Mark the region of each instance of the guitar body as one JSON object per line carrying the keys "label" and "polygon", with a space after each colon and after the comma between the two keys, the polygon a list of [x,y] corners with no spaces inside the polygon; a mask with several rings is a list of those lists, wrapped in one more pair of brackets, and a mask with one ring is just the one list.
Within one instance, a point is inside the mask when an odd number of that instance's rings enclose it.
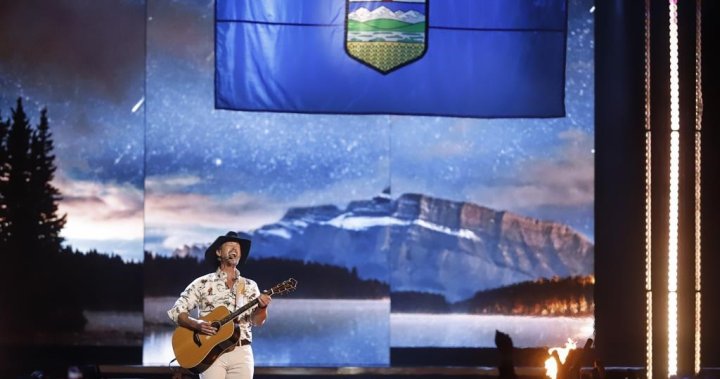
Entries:
{"label": "guitar body", "polygon": [[206,316],[199,318],[213,324],[219,331],[214,335],[205,335],[183,327],[177,327],[172,336],[172,345],[177,361],[180,366],[198,374],[204,371],[226,350],[231,347],[236,345],[240,337],[240,330],[236,327],[234,322],[228,322],[222,325],[218,321],[230,315],[230,313],[226,307],[219,306]]}

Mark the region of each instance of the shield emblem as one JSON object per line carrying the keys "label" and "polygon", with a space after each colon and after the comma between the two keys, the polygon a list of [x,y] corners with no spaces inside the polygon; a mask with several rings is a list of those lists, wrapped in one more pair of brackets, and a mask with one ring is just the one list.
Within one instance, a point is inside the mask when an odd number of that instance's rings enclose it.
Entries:
{"label": "shield emblem", "polygon": [[347,0],[346,9],[345,46],[346,52],[354,59],[378,71],[383,74],[387,74],[395,70],[418,60],[424,55],[427,49],[427,36],[428,0]]}

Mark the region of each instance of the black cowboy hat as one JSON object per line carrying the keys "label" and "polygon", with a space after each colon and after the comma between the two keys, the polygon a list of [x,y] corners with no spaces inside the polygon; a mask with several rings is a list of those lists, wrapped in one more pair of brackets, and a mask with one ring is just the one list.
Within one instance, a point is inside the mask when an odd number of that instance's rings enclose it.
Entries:
{"label": "black cowboy hat", "polygon": [[227,242],[236,242],[240,244],[241,248],[241,255],[238,266],[243,266],[249,255],[251,244],[251,239],[243,238],[245,236],[230,230],[226,235],[217,237],[217,239],[205,250],[205,261],[215,266],[216,266],[218,262],[216,252],[220,247],[223,244]]}

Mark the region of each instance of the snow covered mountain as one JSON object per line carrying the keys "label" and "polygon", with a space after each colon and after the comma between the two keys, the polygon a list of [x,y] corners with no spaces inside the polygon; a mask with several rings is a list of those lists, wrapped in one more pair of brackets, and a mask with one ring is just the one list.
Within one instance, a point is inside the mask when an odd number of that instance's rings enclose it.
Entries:
{"label": "snow covered mountain", "polygon": [[405,12],[399,11],[394,12],[386,7],[382,6],[371,11],[366,8],[361,8],[349,13],[348,18],[351,20],[361,22],[365,22],[378,19],[386,19],[400,21],[412,24],[425,21],[425,15],[413,10]]}
{"label": "snow covered mountain", "polygon": [[[392,291],[415,291],[442,294],[449,302],[468,299],[477,291],[497,288],[524,281],[545,278],[593,274],[594,248],[592,243],[567,225],[535,219],[504,211],[498,211],[471,203],[450,201],[417,194],[404,194],[394,201],[387,195],[364,201],[351,202],[344,210],[332,205],[289,209],[279,222],[264,226],[250,233],[253,243],[251,259],[274,257],[326,264],[356,269],[360,277],[390,283]],[[174,255],[201,257],[207,245],[198,244],[177,249]]]}
{"label": "snow covered mountain", "polygon": [[496,288],[523,281],[556,276],[562,277],[593,274],[593,245],[585,237],[563,224],[539,220],[503,211],[497,211],[471,203],[450,201],[416,194],[405,194],[395,200],[380,196],[367,201],[352,202],[344,210],[334,206],[325,206],[290,209],[279,222],[265,226],[253,232],[253,257],[277,257],[316,262],[357,269],[359,276],[389,282],[393,291],[417,291],[443,294],[450,302],[470,298],[476,291]]}

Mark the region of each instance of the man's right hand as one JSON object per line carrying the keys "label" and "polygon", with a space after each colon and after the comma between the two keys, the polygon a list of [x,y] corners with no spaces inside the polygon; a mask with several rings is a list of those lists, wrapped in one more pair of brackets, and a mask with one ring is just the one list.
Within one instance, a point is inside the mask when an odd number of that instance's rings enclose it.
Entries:
{"label": "man's right hand", "polygon": [[187,312],[181,312],[178,317],[178,325],[182,326],[188,329],[193,330],[199,333],[207,335],[215,335],[217,332],[217,328],[213,327],[211,323],[201,319],[197,319],[190,317]]}
{"label": "man's right hand", "polygon": [[196,325],[195,330],[202,334],[211,335],[215,335],[217,332],[217,328],[213,327],[211,323],[204,320],[196,320]]}

